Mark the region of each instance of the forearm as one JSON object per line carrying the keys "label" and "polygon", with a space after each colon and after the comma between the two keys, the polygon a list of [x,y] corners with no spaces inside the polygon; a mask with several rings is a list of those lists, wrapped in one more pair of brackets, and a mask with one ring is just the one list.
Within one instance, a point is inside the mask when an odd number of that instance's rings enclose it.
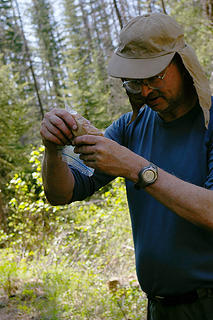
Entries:
{"label": "forearm", "polygon": [[[174,176],[159,168],[158,169],[158,178],[155,183],[145,188],[145,190],[157,200],[181,217],[193,223],[213,230],[213,191],[195,185],[184,181]],[[138,179],[138,173],[141,169],[149,164],[147,160],[135,154],[130,153],[129,156],[128,166],[125,173],[125,166],[123,166],[124,177],[136,183]],[[120,171],[122,168],[120,165]],[[125,165],[127,165],[126,161]]]}
{"label": "forearm", "polygon": [[47,148],[45,151],[42,167],[42,176],[45,193],[48,200],[52,205],[61,205],[69,203],[71,200],[75,181],[71,171],[68,166],[65,162],[61,160],[61,156],[55,152],[47,151]]}
{"label": "forearm", "polygon": [[206,227],[213,230],[213,194],[212,190],[208,190],[204,188],[191,184],[180,179],[164,171],[159,168],[158,171],[159,175],[157,181],[152,185],[148,186],[145,190],[157,200],[177,214],[183,218],[195,224]]}

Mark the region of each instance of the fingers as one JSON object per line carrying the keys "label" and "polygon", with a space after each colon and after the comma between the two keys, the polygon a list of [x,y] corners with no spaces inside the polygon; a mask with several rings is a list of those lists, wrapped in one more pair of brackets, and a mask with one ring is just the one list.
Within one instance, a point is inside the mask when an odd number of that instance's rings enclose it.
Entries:
{"label": "fingers", "polygon": [[65,134],[66,132],[68,137],[71,133],[70,130],[75,130],[77,129],[77,125],[75,120],[73,116],[70,113],[63,109],[54,109],[50,111],[50,112],[46,114],[47,118],[49,118],[50,122],[51,122],[55,125],[61,127],[60,129],[65,129]]}
{"label": "fingers", "polygon": [[57,144],[62,145],[69,144],[73,137],[72,130],[75,130],[77,127],[76,123],[74,119],[70,113],[63,109],[52,109],[51,111],[46,113],[42,122],[41,126],[40,133],[45,144],[46,141]]}
{"label": "fingers", "polygon": [[102,141],[105,138],[101,136],[89,135],[81,135],[83,136],[79,136],[73,139],[72,144],[77,146],[82,145],[93,145],[97,144],[97,143]]}
{"label": "fingers", "polygon": [[80,154],[80,159],[83,160],[84,164],[90,167],[98,170],[110,175],[115,176],[125,176],[126,172],[126,168],[129,162],[129,153],[131,151],[112,140],[102,136],[83,135],[73,139],[73,144],[75,145],[74,152]]}
{"label": "fingers", "polygon": [[63,120],[56,115],[52,115],[46,122],[46,127],[48,131],[59,139],[65,144],[69,143],[72,138],[72,133],[69,128]]}
{"label": "fingers", "polygon": [[80,154],[94,154],[94,152],[95,152],[97,148],[93,145],[79,145],[74,148],[74,152]]}
{"label": "fingers", "polygon": [[80,153],[79,158],[84,161],[84,164],[90,167],[94,168],[98,168],[98,162],[100,159],[100,154],[102,154],[101,150],[103,147],[103,137],[99,136],[87,135],[83,135],[85,136],[80,136],[75,138],[71,144],[75,145],[74,152],[78,154]]}
{"label": "fingers", "polygon": [[103,147],[104,138],[100,136],[87,135],[83,135],[83,136],[76,137],[72,142],[72,145],[75,145],[74,152],[79,154],[86,155],[91,155],[101,151],[101,147],[102,149]]}
{"label": "fingers", "polygon": [[93,154],[80,154],[79,158],[82,160],[83,160],[84,163],[89,166],[93,163],[94,164],[96,160],[96,156],[93,152]]}
{"label": "fingers", "polygon": [[63,134],[58,134],[58,135],[53,132],[56,130],[52,130],[47,126],[42,126],[40,132],[45,145],[45,141],[48,141],[58,145],[64,145],[66,144],[65,141],[66,140],[64,136],[61,135]]}

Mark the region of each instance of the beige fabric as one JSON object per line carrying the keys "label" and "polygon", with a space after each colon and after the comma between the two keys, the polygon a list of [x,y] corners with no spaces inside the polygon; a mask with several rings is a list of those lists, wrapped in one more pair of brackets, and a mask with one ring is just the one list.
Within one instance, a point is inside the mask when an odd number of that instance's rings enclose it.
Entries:
{"label": "beige fabric", "polygon": [[209,110],[211,106],[211,94],[209,82],[199,62],[193,49],[185,43],[183,30],[179,24],[170,16],[160,13],[154,13],[141,16],[138,16],[130,20],[128,24],[121,30],[119,46],[117,48],[109,61],[108,70],[109,75],[113,77],[124,78],[142,79],[151,77],[161,72],[169,64],[176,52],[181,56],[183,62],[193,79],[200,103],[204,114],[206,127],[208,125],[209,119]]}
{"label": "beige fabric", "polygon": [[208,80],[203,70],[200,65],[194,50],[188,45],[181,50],[177,51],[181,57],[184,64],[186,68],[189,72],[193,79],[194,83],[198,96],[200,105],[202,109],[204,114],[205,122],[206,126],[208,126],[209,120],[209,110],[211,106],[211,94],[210,85]]}

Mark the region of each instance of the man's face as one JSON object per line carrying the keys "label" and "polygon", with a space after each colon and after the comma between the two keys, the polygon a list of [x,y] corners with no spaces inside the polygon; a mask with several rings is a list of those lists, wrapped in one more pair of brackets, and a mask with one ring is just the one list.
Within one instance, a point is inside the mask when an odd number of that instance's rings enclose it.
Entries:
{"label": "man's face", "polygon": [[[141,80],[127,79],[122,79],[123,84],[133,109],[133,118],[135,118],[141,107],[146,104],[155,111],[166,121],[171,121],[176,119],[188,112],[195,104],[197,99],[196,91],[190,77],[190,82],[186,81],[184,75],[186,71],[184,67],[179,68],[175,62],[171,62],[161,73],[151,78]],[[138,93],[129,93],[133,91]]]}
{"label": "man's face", "polygon": [[176,64],[172,62],[168,67],[167,73],[163,81],[163,86],[158,89],[154,89],[142,84],[141,87],[141,94],[145,101],[145,102],[150,108],[159,113],[160,116],[166,121],[171,119],[176,118],[183,114],[186,111],[184,106],[186,101],[183,78]]}

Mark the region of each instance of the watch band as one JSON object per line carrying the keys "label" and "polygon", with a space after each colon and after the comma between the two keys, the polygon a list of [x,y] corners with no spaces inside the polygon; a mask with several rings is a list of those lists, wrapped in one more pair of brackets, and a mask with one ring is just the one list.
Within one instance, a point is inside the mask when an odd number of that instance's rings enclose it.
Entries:
{"label": "watch band", "polygon": [[137,190],[145,188],[147,186],[152,184],[157,180],[158,176],[158,169],[156,165],[152,163],[148,164],[150,165],[144,167],[139,171],[138,176],[138,180],[136,184],[135,183],[135,187]]}

